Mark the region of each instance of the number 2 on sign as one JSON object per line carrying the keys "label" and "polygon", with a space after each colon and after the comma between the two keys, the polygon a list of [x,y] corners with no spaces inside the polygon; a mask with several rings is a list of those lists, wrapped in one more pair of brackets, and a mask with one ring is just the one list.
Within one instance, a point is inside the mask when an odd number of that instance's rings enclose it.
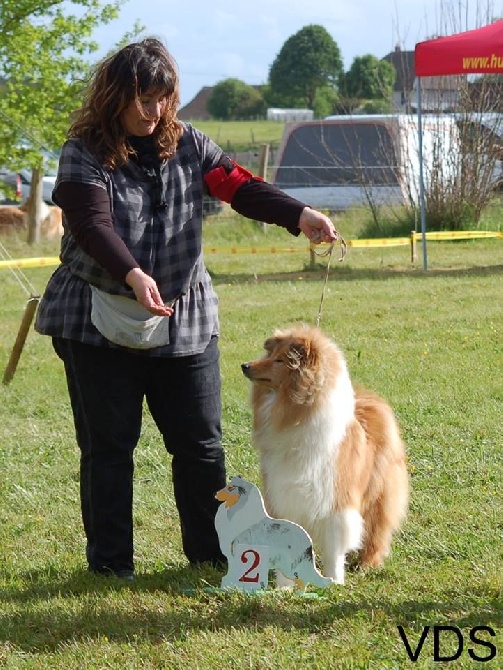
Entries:
{"label": "number 2 on sign", "polygon": [[234,554],[235,558],[232,568],[232,580],[235,585],[245,591],[251,591],[267,588],[269,569],[269,547],[260,545],[249,545],[242,543],[234,546]]}
{"label": "number 2 on sign", "polygon": [[251,564],[242,575],[239,580],[240,582],[251,583],[258,583],[259,579],[259,567],[261,558],[259,552],[254,549],[247,549],[241,553],[241,562],[246,565],[251,562]]}

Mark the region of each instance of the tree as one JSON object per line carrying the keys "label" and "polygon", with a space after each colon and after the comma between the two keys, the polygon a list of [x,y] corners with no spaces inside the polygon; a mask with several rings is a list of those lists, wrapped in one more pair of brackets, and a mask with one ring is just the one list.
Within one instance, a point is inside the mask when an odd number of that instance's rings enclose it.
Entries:
{"label": "tree", "polygon": [[364,114],[389,114],[393,112],[392,100],[378,99],[368,100],[361,106],[361,112]]}
{"label": "tree", "polygon": [[327,85],[319,87],[317,90],[313,106],[314,115],[318,118],[322,118],[334,113],[335,108],[336,109],[339,102],[339,95],[337,90],[331,86]]}
{"label": "tree", "polygon": [[324,27],[317,25],[308,25],[289,38],[284,44],[270,69],[269,78],[271,97],[271,102],[278,106],[314,108],[316,97],[320,88],[329,87],[335,90],[337,82],[343,71],[343,65],[339,47]]}
{"label": "tree", "polygon": [[393,88],[396,78],[396,72],[394,66],[387,61],[379,59],[372,55],[368,54],[354,59],[349,71],[341,76],[339,83],[340,89],[346,98],[358,98],[362,100],[391,100]]}
{"label": "tree", "polygon": [[[90,56],[99,48],[91,37],[96,26],[108,23],[117,17],[124,0],[113,0],[107,5],[98,0],[2,0],[0,7],[0,77],[6,82],[0,101],[0,164],[16,169],[32,168],[32,192],[29,197],[35,212],[29,212],[29,242],[38,241],[37,225],[31,226],[32,219],[37,219],[38,197],[33,197],[33,191],[40,192],[45,156],[57,151],[63,142],[70,122],[70,114],[80,104],[80,93],[90,66]],[[140,28],[137,24],[129,36],[137,33]]]}
{"label": "tree", "polygon": [[265,112],[265,103],[262,94],[254,87],[246,84],[240,80],[233,78],[229,78],[216,84],[210,97],[207,104],[208,112],[215,118],[227,120],[243,119],[253,117],[262,116]]}

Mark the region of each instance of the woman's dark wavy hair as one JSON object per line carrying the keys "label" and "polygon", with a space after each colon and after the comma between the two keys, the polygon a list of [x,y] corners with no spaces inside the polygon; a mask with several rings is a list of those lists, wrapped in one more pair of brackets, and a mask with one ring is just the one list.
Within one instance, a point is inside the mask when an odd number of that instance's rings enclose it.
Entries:
{"label": "woman's dark wavy hair", "polygon": [[162,43],[154,38],[148,38],[128,45],[101,61],[91,76],[87,86],[82,107],[76,113],[76,117],[69,129],[68,136],[81,138],[86,146],[93,152],[97,154],[107,167],[113,169],[127,162],[131,151],[126,138],[126,132],[121,121],[121,114],[132,101],[139,101],[140,96],[150,90],[165,92],[167,99],[166,107],[154,133],[157,145],[159,158],[164,159],[173,155],[182,132],[182,126],[176,115],[179,102],[179,80],[175,61]]}

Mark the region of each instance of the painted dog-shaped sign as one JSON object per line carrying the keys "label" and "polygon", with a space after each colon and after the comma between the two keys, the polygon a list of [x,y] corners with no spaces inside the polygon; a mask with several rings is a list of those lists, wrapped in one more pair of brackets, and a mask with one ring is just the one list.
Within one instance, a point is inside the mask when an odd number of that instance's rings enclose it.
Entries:
{"label": "painted dog-shaped sign", "polygon": [[[215,525],[219,538],[221,549],[228,561],[228,572],[222,579],[221,588],[235,587],[244,590],[267,589],[269,569],[276,569],[300,591],[304,591],[308,583],[324,588],[331,584],[332,580],[323,576],[316,568],[311,538],[305,530],[297,524],[287,520],[273,518],[268,515],[259,489],[253,484],[238,476],[234,476],[226,487],[217,492],[215,497],[222,503],[219,507],[215,519]],[[278,584],[287,585],[284,580],[278,579]]]}

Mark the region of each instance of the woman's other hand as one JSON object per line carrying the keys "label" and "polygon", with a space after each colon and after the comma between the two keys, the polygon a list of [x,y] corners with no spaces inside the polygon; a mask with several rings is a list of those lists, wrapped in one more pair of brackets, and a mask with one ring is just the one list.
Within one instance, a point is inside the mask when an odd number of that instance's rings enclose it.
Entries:
{"label": "woman's other hand", "polygon": [[128,285],[132,288],[139,303],[152,314],[162,316],[171,316],[174,311],[172,307],[165,305],[160,294],[156,283],[153,278],[146,274],[139,268],[134,268],[127,273],[125,280]]}

